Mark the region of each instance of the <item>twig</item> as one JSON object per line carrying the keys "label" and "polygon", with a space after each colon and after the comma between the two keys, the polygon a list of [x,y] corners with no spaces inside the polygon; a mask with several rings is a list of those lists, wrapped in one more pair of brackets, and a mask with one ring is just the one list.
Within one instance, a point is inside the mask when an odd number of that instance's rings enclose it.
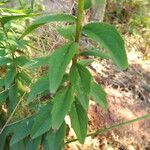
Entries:
{"label": "twig", "polygon": [[10,86],[6,89],[5,89],[2,91],[0,93],[1,94],[7,91],[15,85],[16,84],[13,84]]}
{"label": "twig", "polygon": [[[2,133],[7,126],[11,120],[16,111],[18,107],[22,101],[24,97],[26,94],[26,92],[24,92],[24,93],[15,107],[13,111],[10,115],[6,122],[2,128],[0,132],[1,135]],[[30,87],[32,83],[31,81],[31,84],[28,86]]]}
{"label": "twig", "polygon": [[[125,125],[130,124],[134,122],[148,118],[150,118],[150,114],[146,114],[148,115],[144,115],[135,119],[123,122],[112,126],[108,128],[105,128],[98,130],[95,132],[87,134],[87,137],[92,136],[96,136],[100,134],[102,134],[106,132],[114,129]],[[78,141],[77,137],[76,139],[73,139],[66,142],[65,144],[69,144],[73,142]]]}

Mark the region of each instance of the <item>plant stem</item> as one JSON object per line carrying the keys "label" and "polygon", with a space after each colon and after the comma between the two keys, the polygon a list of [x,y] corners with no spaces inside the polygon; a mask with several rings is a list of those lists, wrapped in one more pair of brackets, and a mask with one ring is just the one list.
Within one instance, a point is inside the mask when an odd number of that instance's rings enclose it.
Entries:
{"label": "plant stem", "polygon": [[[101,129],[96,131],[97,132],[89,133],[87,136],[87,137],[92,136],[96,136],[100,134],[102,134],[109,131],[122,126],[133,123],[137,121],[140,121],[141,120],[150,118],[150,114],[146,114],[148,115],[144,115],[135,119],[127,121],[117,124],[114,125],[110,127]],[[73,139],[68,141],[64,144],[67,144],[78,141],[78,139]]]}
{"label": "plant stem", "polygon": [[84,0],[78,0],[78,11],[77,16],[76,29],[76,33],[75,42],[79,43],[81,33],[82,27],[83,16],[84,8]]}
{"label": "plant stem", "polygon": [[[77,16],[76,27],[76,31],[75,42],[78,43],[80,42],[80,37],[82,29],[83,14],[84,12],[84,0],[78,0],[78,5]],[[76,64],[77,60],[77,55],[79,51],[79,49],[77,53],[74,57],[73,60],[73,64]]]}

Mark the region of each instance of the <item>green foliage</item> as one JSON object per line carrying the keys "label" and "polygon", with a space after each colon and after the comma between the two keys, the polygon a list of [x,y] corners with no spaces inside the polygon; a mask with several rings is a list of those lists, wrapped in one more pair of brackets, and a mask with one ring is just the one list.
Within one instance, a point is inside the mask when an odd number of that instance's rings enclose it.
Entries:
{"label": "green foliage", "polygon": [[[84,143],[87,133],[88,118],[87,114],[90,97],[93,100],[106,110],[108,109],[108,103],[106,99],[106,94],[100,85],[95,82],[89,70],[89,66],[93,61],[95,56],[97,58],[111,59],[119,68],[124,69],[128,67],[127,57],[125,51],[123,39],[113,26],[103,23],[90,23],[82,27],[83,14],[79,14],[78,18],[68,14],[60,14],[42,15],[38,14],[39,18],[34,19],[33,23],[29,20],[38,15],[32,11],[3,9],[7,13],[0,17],[1,26],[0,27],[0,66],[2,74],[0,78],[0,106],[5,105],[6,108],[10,116],[6,125],[2,130],[0,136],[0,149],[17,150],[39,150],[41,146],[46,150],[61,150],[66,140],[67,124],[64,118],[68,115],[71,121],[71,125],[80,143]],[[53,53],[47,56],[34,58],[29,58],[31,49],[29,46],[32,42],[33,38],[29,36],[32,31],[48,23],[52,23],[54,22],[65,22],[70,24],[56,29],[60,35],[67,39],[66,44],[62,43],[60,47],[55,49]],[[107,53],[102,52],[96,48],[91,49],[89,48],[81,50],[81,39],[89,38],[106,49]],[[87,9],[104,1],[95,1],[85,0],[85,3],[84,8]],[[46,70],[39,78],[38,69],[46,66]],[[21,119],[22,119],[24,115],[27,118],[8,125],[9,121],[16,121],[15,117]],[[84,1],[80,0],[79,1],[79,12],[83,12],[83,7],[80,6]],[[30,116],[21,113],[26,110],[26,106]],[[81,56],[89,56],[92,58],[88,59],[82,58]],[[18,111],[17,115],[13,116],[15,111]],[[34,1],[31,6],[34,7]],[[20,109],[17,107],[21,104]]]}
{"label": "green foliage", "polygon": [[83,66],[79,64],[77,64],[73,66],[70,73],[70,77],[71,83],[75,92],[76,95],[79,101],[86,111],[88,109],[89,101],[89,97],[88,97],[90,92],[90,88],[91,76],[90,72]]}
{"label": "green foliage", "polygon": [[124,69],[126,69],[128,66],[128,64],[125,50],[124,43],[124,42],[120,35],[115,28],[111,25],[103,23],[92,23],[85,25],[83,29],[83,33],[86,35],[90,38],[98,42],[108,50],[112,59],[116,64],[119,68]]}
{"label": "green foliage", "polygon": [[66,68],[69,64],[73,57],[76,53],[78,48],[78,44],[74,43],[68,44],[67,44],[63,46],[62,47],[57,49],[51,56],[49,63],[49,88],[51,93],[55,93],[58,88],[59,87],[64,75]]}
{"label": "green foliage", "polygon": [[61,90],[55,95],[54,100],[54,104],[53,106],[51,116],[52,114],[52,128],[56,130],[58,130],[60,126],[61,126],[63,122],[65,117],[69,111],[71,107],[71,105],[74,99],[73,98],[73,93],[72,88],[68,87],[65,88]]}
{"label": "green foliage", "polygon": [[103,108],[106,110],[108,109],[108,105],[106,97],[106,93],[105,92],[100,85],[94,82],[91,82],[91,93],[90,94],[95,101]]}
{"label": "green foliage", "polygon": [[58,22],[74,22],[76,21],[75,17],[67,14],[53,14],[55,15],[50,15],[44,16],[38,19],[30,25],[22,35],[21,38],[23,38],[23,37],[31,32],[42,25],[47,24],[45,23]]}
{"label": "green foliage", "polygon": [[86,137],[87,131],[87,126],[88,122],[87,113],[86,111],[82,106],[77,100],[76,98],[76,100],[73,104],[70,112],[71,123],[72,127],[74,130],[76,134],[78,139],[79,139],[79,143],[80,142],[83,144]]}

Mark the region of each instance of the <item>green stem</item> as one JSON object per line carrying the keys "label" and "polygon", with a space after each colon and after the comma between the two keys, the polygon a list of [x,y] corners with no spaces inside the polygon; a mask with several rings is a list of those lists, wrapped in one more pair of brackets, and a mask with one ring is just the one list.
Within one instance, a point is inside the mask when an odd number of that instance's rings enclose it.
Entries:
{"label": "green stem", "polygon": [[31,6],[32,10],[34,10],[35,2],[35,0],[32,0],[31,2]]}
{"label": "green stem", "polygon": [[[127,121],[114,125],[110,127],[101,129],[96,131],[97,132],[89,133],[87,136],[87,137],[92,136],[96,136],[100,134],[102,134],[109,131],[122,126],[133,123],[137,121],[140,121],[141,120],[150,118],[150,114],[146,114],[148,115],[144,115],[135,119]],[[78,139],[73,139],[68,141],[64,144],[67,144],[78,141]]]}
{"label": "green stem", "polygon": [[22,0],[19,0],[20,5],[22,9],[24,8]]}
{"label": "green stem", "polygon": [[[76,31],[75,42],[78,43],[80,42],[80,37],[82,29],[82,24],[84,12],[84,0],[78,0],[78,7],[77,16],[76,27]],[[77,60],[77,56],[78,58],[77,54],[79,53],[79,49],[77,53],[74,57],[73,60],[73,64],[76,64]]]}
{"label": "green stem", "polygon": [[81,33],[82,29],[83,14],[84,12],[84,0],[78,0],[78,11],[77,16],[76,29],[76,35],[75,42],[79,43]]}

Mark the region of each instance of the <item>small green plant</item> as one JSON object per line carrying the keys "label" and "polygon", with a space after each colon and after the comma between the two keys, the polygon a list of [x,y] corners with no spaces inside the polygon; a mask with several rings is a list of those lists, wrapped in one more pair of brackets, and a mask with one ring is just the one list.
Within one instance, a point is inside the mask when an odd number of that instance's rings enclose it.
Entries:
{"label": "small green plant", "polygon": [[[67,14],[53,14],[41,16],[25,29],[25,31],[20,33],[16,28],[13,23],[16,20],[36,16],[37,14],[24,14],[14,15],[2,15],[0,18],[1,25],[0,30],[0,66],[3,72],[0,81],[0,106],[5,105],[8,112],[8,116],[2,124],[0,139],[0,150],[8,149],[17,150],[36,150],[40,149],[40,146],[46,150],[57,150],[62,149],[65,142],[65,138],[67,126],[64,118],[68,115],[71,121],[71,125],[75,132],[79,142],[83,144],[87,135],[87,129],[88,121],[87,112],[89,105],[89,98],[93,100],[107,111],[108,105],[105,92],[102,88],[94,79],[88,69],[91,60],[81,59],[81,56],[92,56],[110,59],[121,69],[127,69],[128,65],[123,39],[114,27],[109,24],[96,22],[92,23],[84,24],[83,20],[85,11],[91,7],[92,3],[90,0],[78,0],[78,12],[77,17]],[[56,49],[51,55],[44,57],[29,59],[27,56],[27,48],[30,44],[29,38],[27,38],[27,35],[37,28],[47,23],[51,23],[52,22],[67,22],[68,24],[63,27],[57,29],[58,33],[62,36],[67,39],[67,43]],[[35,105],[34,114],[29,117],[11,124],[8,124],[10,121],[22,99],[27,99],[26,103],[31,110]],[[32,81],[28,73],[41,66],[48,66],[48,70],[31,85],[30,92],[28,90]],[[107,52],[105,53],[96,48],[87,48],[81,51],[81,42],[84,37],[95,42],[105,48]],[[49,94],[48,99],[40,103],[40,108],[36,109],[37,96],[43,96]]]}

